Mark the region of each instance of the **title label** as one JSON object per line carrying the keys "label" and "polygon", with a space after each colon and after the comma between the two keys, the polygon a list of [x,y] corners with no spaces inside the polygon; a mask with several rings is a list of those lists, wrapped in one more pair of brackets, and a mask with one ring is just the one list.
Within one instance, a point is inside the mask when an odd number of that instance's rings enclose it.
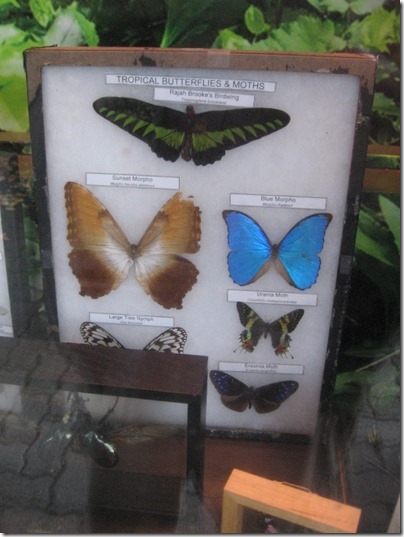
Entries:
{"label": "title label", "polygon": [[184,87],[198,89],[215,89],[236,90],[262,92],[276,92],[276,82],[271,82],[241,79],[229,79],[194,77],[168,76],[138,75],[116,74],[106,74],[105,80],[107,84],[111,84],[149,86],[176,87]]}

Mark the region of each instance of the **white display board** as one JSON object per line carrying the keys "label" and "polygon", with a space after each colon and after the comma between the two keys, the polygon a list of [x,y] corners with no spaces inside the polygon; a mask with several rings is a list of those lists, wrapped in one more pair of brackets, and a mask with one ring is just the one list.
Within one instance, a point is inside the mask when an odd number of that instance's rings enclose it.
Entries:
{"label": "white display board", "polygon": [[[127,348],[141,349],[160,333],[172,327],[182,327],[187,333],[185,353],[209,356],[209,369],[215,371],[216,385],[208,379],[207,425],[211,427],[312,435],[316,424],[333,312],[354,147],[361,80],[357,75],[328,72],[294,72],[265,69],[187,68],[61,65],[44,65],[41,82],[46,163],[46,178],[60,341],[83,342],[79,327],[84,320],[99,324]],[[192,262],[200,274],[183,298],[181,308],[165,307],[147,293],[136,278],[134,266],[116,289],[98,298],[80,295],[80,281],[73,273],[69,255],[76,246],[67,238],[68,219],[64,188],[69,181],[84,187],[104,206],[119,225],[130,244],[138,244],[155,215],[178,192],[200,209],[200,239],[196,253],[177,253]],[[173,163],[158,156],[145,140],[132,135],[95,111],[94,103],[103,98],[137,99],[133,113],[155,118],[146,103],[184,112],[190,104],[196,114],[212,111],[223,112],[258,108],[280,110],[290,118],[286,125],[272,133],[226,151],[223,157],[210,164],[198,165],[179,156]],[[295,271],[291,277],[279,274],[271,259],[269,270],[244,286],[238,283],[250,269],[242,264],[265,265],[268,257],[274,258],[280,242],[278,258],[286,272]],[[320,268],[304,265],[313,238],[322,244],[314,256],[320,258]],[[232,266],[228,265],[229,250],[251,247],[251,254],[237,257]],[[105,233],[105,219],[88,219],[94,235]],[[159,419],[175,420],[175,408],[158,406]],[[256,330],[261,321],[268,323],[251,346],[251,333],[242,335],[244,330]],[[312,285],[296,285],[301,271],[311,273]],[[262,247],[262,235],[268,237],[264,261],[254,261]],[[260,412],[262,397],[275,407]],[[256,405],[239,412],[243,402],[249,398]],[[222,389],[232,396],[229,406],[218,392]],[[246,392],[275,383],[285,383],[275,388]],[[249,323],[239,315],[237,303],[241,303]],[[85,206],[75,202],[74,211],[86,211]],[[247,386],[233,384],[227,373]],[[163,128],[180,129],[175,122]],[[70,214],[70,226],[74,226],[76,216]],[[134,264],[150,263],[145,257]],[[234,128],[227,138],[238,136]],[[82,189],[69,186],[83,196]],[[153,131],[163,138],[162,130]]]}

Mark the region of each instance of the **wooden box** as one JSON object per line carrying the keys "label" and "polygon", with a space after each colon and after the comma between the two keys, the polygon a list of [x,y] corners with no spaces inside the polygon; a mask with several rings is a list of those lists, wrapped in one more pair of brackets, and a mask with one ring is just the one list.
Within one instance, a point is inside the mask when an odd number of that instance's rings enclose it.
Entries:
{"label": "wooden box", "polygon": [[245,507],[256,510],[293,523],[320,533],[355,533],[360,519],[361,510],[320,496],[292,485],[271,480],[234,469],[224,488],[221,533],[241,533],[243,525],[243,512]]}

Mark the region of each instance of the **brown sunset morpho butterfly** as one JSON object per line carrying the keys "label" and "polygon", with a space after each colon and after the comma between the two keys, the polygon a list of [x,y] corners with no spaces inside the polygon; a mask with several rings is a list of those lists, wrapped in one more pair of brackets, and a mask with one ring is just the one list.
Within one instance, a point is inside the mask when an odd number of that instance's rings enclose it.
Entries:
{"label": "brown sunset morpho butterfly", "polygon": [[170,198],[155,216],[136,246],[130,243],[118,224],[106,208],[86,187],[74,182],[68,182],[65,186],[65,197],[67,217],[67,238],[72,249],[68,256],[70,267],[80,283],[80,295],[96,299],[106,295],[117,288],[127,277],[132,266],[134,266],[136,278],[147,294],[156,302],[166,308],[182,309],[182,300],[196,282],[199,272],[193,263],[179,254],[194,253],[199,250],[199,241],[201,237],[200,211],[190,198],[182,199],[182,193],[178,192]]}
{"label": "brown sunset morpho butterfly", "polygon": [[231,410],[238,412],[242,412],[249,408],[253,407],[257,413],[262,414],[272,412],[278,409],[282,403],[295,393],[299,386],[299,383],[295,381],[282,381],[261,386],[257,388],[250,387],[245,384],[231,375],[219,370],[211,370],[209,375],[211,380],[217,391],[220,395],[222,404]]}
{"label": "brown sunset morpho butterfly", "polygon": [[98,114],[148,145],[157,156],[171,162],[176,161],[180,156],[187,161],[193,161],[195,165],[203,165],[212,164],[222,158],[227,151],[249,143],[271,134],[285,127],[290,122],[290,116],[282,110],[270,108],[244,108],[196,113],[192,105],[188,105],[185,112],[149,103],[136,99],[121,97],[101,97],[92,104]]}

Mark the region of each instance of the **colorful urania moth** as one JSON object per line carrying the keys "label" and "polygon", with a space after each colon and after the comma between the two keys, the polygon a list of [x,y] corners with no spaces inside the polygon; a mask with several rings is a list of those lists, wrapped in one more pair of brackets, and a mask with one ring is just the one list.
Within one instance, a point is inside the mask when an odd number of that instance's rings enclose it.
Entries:
{"label": "colorful urania moth", "polygon": [[266,322],[251,308],[246,304],[241,302],[237,302],[237,308],[241,324],[245,327],[240,336],[240,346],[242,350],[249,353],[253,352],[262,336],[265,338],[269,335],[276,355],[284,356],[289,353],[290,342],[293,340],[288,333],[295,331],[294,330],[305,313],[303,309],[296,309],[271,322]]}

